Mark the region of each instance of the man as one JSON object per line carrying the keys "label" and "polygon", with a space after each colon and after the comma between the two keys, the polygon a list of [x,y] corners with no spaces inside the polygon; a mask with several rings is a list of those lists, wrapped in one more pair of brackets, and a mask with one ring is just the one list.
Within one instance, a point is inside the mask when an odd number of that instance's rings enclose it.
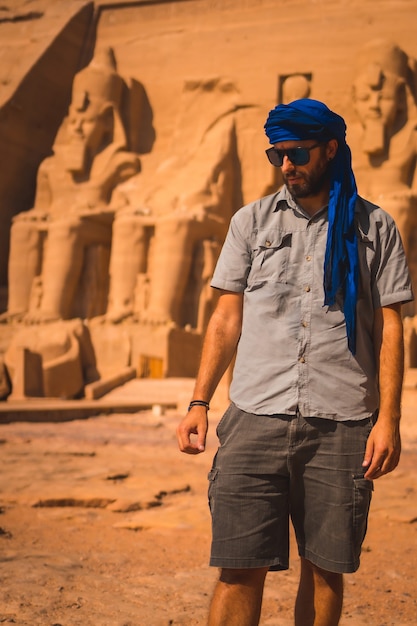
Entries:
{"label": "man", "polygon": [[391,217],[357,195],[344,120],[319,101],[303,99],[280,105],[270,112],[265,129],[272,147],[266,151],[272,163],[281,168],[285,185],[279,192],[248,205],[234,215],[211,285],[221,290],[218,305],[209,324],[193,398],[188,414],[177,428],[180,450],[195,455],[205,450],[208,402],[237,348],[230,405],[218,426],[220,445],[209,476],[213,535],[211,565],[222,568],[210,609],[209,626],[252,626],[259,623],[264,581],[268,570],[288,569],[288,517],[294,525],[301,562],[301,575],[295,607],[296,626],[336,626],[340,621],[343,593],[343,573],[357,570],[374,480],[396,468],[400,453],[399,419],[403,364],[401,303],[413,299],[401,241]]}

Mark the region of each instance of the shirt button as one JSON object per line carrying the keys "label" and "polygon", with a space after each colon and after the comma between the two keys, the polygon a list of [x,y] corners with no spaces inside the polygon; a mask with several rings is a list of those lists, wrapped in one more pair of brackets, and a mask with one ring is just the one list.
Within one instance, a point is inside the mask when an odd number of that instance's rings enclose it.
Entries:
{"label": "shirt button", "polygon": [[311,261],[311,257],[312,258],[309,254],[307,257],[306,255],[306,261]]}
{"label": "shirt button", "polygon": [[304,319],[302,322],[302,325],[305,329],[308,325],[308,324]]}
{"label": "shirt button", "polygon": [[271,245],[271,241],[267,240],[265,243],[266,248],[267,247],[270,247]]}
{"label": "shirt button", "polygon": [[299,362],[301,363],[305,363],[305,357],[301,356],[303,357],[300,357]]}
{"label": "shirt button", "polygon": [[309,285],[306,285],[304,289],[306,293],[310,292],[311,289]]}

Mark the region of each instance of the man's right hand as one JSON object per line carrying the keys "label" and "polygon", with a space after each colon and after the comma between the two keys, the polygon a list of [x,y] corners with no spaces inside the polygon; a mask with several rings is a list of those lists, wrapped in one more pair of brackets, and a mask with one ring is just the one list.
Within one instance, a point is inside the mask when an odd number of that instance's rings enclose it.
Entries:
{"label": "man's right hand", "polygon": [[[180,450],[185,453],[194,455],[199,454],[205,450],[206,437],[208,429],[208,419],[206,406],[195,406],[190,409],[185,417],[180,423],[177,428],[177,437]],[[196,435],[197,439],[193,442],[191,438],[192,435]]]}

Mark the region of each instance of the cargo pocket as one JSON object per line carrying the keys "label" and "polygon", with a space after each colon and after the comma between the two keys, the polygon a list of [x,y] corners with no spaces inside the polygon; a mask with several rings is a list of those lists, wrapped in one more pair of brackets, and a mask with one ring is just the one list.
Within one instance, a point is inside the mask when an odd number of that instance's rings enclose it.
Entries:
{"label": "cargo pocket", "polygon": [[216,480],[218,473],[218,468],[212,468],[208,474],[209,487],[208,488],[208,500],[209,508],[212,515],[214,511],[215,503]]}
{"label": "cargo pocket", "polygon": [[354,476],[353,479],[354,486],[353,513],[353,518],[355,538],[355,548],[360,554],[360,549],[366,533],[368,516],[372,496],[373,486],[373,482],[366,479],[361,476]]}

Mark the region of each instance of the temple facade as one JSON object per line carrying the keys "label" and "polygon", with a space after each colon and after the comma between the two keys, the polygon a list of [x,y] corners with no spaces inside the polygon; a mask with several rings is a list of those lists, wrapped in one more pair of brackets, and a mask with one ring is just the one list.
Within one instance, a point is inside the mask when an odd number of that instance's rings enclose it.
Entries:
{"label": "temple facade", "polygon": [[[91,397],[130,377],[195,377],[204,332],[217,298],[209,282],[232,214],[244,204],[277,189],[281,182],[264,155],[268,144],[262,128],[269,110],[279,103],[306,96],[322,100],[345,118],[359,193],[391,213],[400,228],[417,292],[417,43],[415,39],[417,0],[375,2],[371,0],[334,2],[252,0],[58,1],[39,0],[29,13],[25,2],[5,2],[0,9],[0,149],[3,165],[0,174],[0,394],[4,398],[56,397],[67,398]],[[414,304],[404,309],[408,368],[417,368],[417,325]]]}

